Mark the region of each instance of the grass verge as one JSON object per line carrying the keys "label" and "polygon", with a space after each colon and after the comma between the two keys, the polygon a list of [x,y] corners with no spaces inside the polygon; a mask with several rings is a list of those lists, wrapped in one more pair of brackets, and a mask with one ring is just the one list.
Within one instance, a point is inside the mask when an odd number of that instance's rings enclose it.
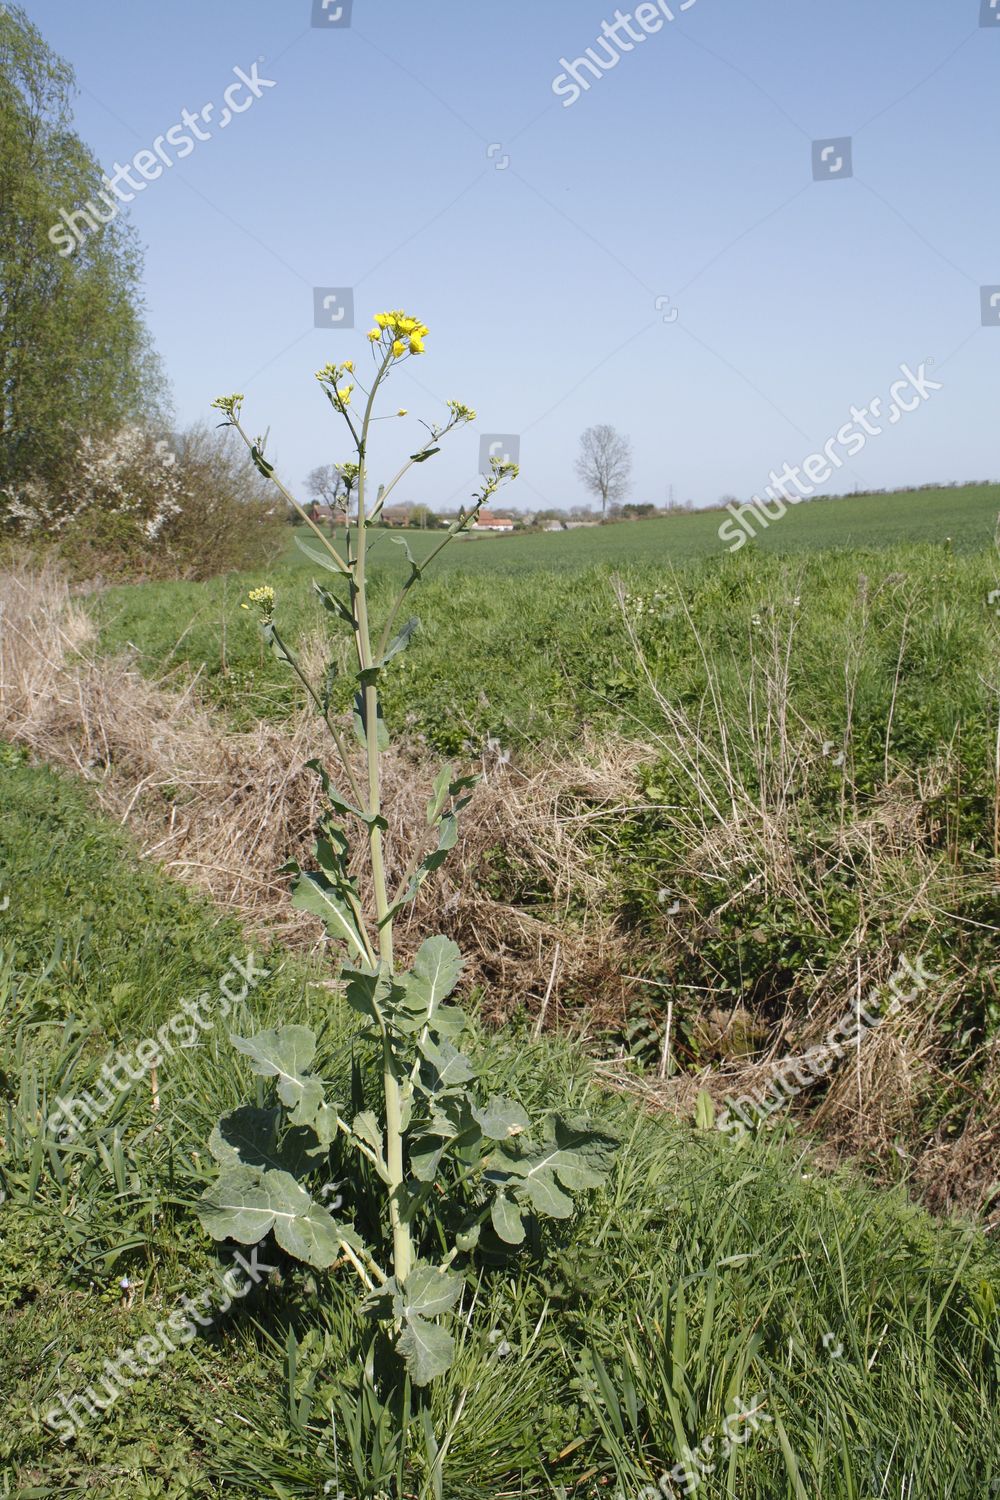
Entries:
{"label": "grass verge", "polygon": [[[7,1496],[316,1497],[332,1479],[351,1500],[389,1491],[399,1468],[352,1289],[335,1274],[308,1277],[274,1252],[268,1282],[168,1358],[66,1443],[43,1423],[60,1395],[86,1391],[102,1368],[225,1270],[190,1211],[203,1180],[205,1139],[220,1110],[253,1097],[253,1088],[225,1033],[295,1019],[321,1026],[324,1067],[335,1077],[348,1066],[351,1024],[336,994],[276,948],[257,958],[271,971],[222,1023],[172,1052],[158,1070],[159,1110],[144,1073],[67,1147],[43,1130],[53,1099],[91,1087],[109,1052],[129,1052],[176,1014],[182,997],[216,992],[233,956],[247,952],[240,929],[139,861],[124,836],[94,815],[82,788],[5,751],[0,766],[4,815],[0,831],[3,1037],[0,1072],[5,1101],[0,1228],[4,1346],[0,1448]],[[461,1404],[444,1489],[455,1500],[498,1495],[633,1494],[684,1459],[702,1464],[702,1494],[757,1500],[865,1500],[874,1495],[983,1497],[1000,1473],[992,1428],[1000,1389],[1000,1256],[973,1227],[933,1221],[898,1194],[879,1194],[845,1174],[827,1179],[791,1152],[750,1140],[744,1146],[647,1116],[628,1100],[600,1097],[600,1109],[625,1142],[613,1180],[573,1222],[468,1288],[459,1360],[433,1397],[432,1419],[440,1434]],[[585,1062],[569,1047],[510,1034],[481,1042],[494,1084],[530,1103],[579,1104],[596,1089]],[[424,1460],[416,1448],[400,1493],[416,1489]],[[725,1423],[741,1440],[721,1459]]]}

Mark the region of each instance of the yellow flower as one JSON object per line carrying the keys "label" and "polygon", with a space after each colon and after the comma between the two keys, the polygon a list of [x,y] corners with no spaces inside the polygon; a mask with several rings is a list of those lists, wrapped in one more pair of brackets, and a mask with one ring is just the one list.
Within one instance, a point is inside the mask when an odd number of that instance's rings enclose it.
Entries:
{"label": "yellow flower", "polygon": [[261,607],[264,619],[268,621],[272,618],[275,602],[275,590],[268,584],[249,591],[248,596],[249,603],[242,604],[242,608],[249,609],[251,605],[257,605]]}
{"label": "yellow flower", "polygon": [[393,355],[398,358],[404,355],[407,347],[405,341],[398,339],[393,342],[392,351]]}
{"label": "yellow flower", "polygon": [[410,349],[412,354],[419,355],[424,352],[423,338],[415,333],[410,336]]}
{"label": "yellow flower", "polygon": [[391,314],[382,313],[375,316],[374,321],[377,327],[384,330],[388,327],[392,320]]}
{"label": "yellow flower", "polygon": [[397,413],[397,417],[404,417],[408,414],[407,409],[399,409]]}
{"label": "yellow flower", "polygon": [[343,406],[347,406],[349,404],[354,387],[352,383],[337,390],[337,397]]}
{"label": "yellow flower", "polygon": [[367,336],[369,341],[373,343],[373,344],[379,342],[381,334],[378,328],[375,328],[370,331]]}
{"label": "yellow flower", "polygon": [[344,372],[353,373],[354,369],[354,363],[351,359],[344,362],[343,366]]}

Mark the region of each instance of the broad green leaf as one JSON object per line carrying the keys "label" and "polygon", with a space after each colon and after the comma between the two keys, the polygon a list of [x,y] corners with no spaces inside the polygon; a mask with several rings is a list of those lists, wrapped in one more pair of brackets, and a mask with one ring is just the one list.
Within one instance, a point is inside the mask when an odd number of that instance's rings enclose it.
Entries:
{"label": "broad green leaf", "polygon": [[428,1135],[413,1136],[409,1143],[409,1160],[412,1173],[418,1181],[425,1183],[434,1181],[440,1163],[447,1147],[447,1142],[437,1135]]}
{"label": "broad green leaf", "polygon": [[429,1037],[423,1043],[421,1049],[423,1061],[420,1070],[421,1078],[430,1093],[436,1094],[469,1082],[476,1074],[468,1059],[446,1040],[437,1043]]}
{"label": "broad green leaf", "polygon": [[222,1167],[244,1165],[260,1169],[273,1168],[286,1171],[296,1178],[304,1177],[316,1169],[319,1159],[325,1154],[322,1148],[327,1142],[318,1141],[315,1130],[298,1127],[286,1130],[278,1145],[278,1128],[281,1117],[280,1107],[261,1109],[251,1106],[244,1106],[224,1116],[213,1129],[208,1144],[214,1158]]}
{"label": "broad green leaf", "polygon": [[464,1283],[462,1277],[447,1271],[442,1271],[427,1263],[418,1263],[412,1270],[403,1287],[404,1305],[404,1315],[407,1319],[416,1315],[427,1317],[437,1316],[450,1311],[460,1297]]}
{"label": "broad green leaf", "polygon": [[308,1208],[287,1218],[276,1215],[274,1231],[276,1240],[287,1252],[306,1264],[317,1269],[326,1269],[339,1258],[343,1242],[349,1243],[354,1250],[361,1249],[361,1243],[353,1232],[335,1221],[327,1210],[311,1200]]}
{"label": "broad green leaf", "polygon": [[419,628],[420,622],[418,618],[414,617],[409,619],[389,645],[381,661],[383,667],[407,647],[414,633]]}
{"label": "broad green leaf", "polygon": [[454,1353],[454,1342],[452,1336],[438,1325],[419,1316],[408,1319],[397,1343],[397,1350],[404,1360],[412,1382],[417,1386],[425,1386],[450,1368]]}
{"label": "broad green leaf", "polygon": [[208,1145],[214,1159],[223,1167],[245,1165],[261,1168],[278,1165],[277,1152],[278,1127],[281,1114],[280,1108],[258,1108],[251,1106],[243,1106],[221,1118],[210,1134]]}
{"label": "broad green leaf", "polygon": [[296,531],[294,538],[296,544],[309,560],[321,567],[340,576],[345,576],[344,569],[337,564],[331,555],[318,545]]}
{"label": "broad green leaf", "polygon": [[411,1035],[427,1026],[443,1035],[457,1036],[467,1025],[465,1015],[456,1008],[442,1008],[441,1002],[454,989],[464,961],[456,944],[442,935],[426,939],[419,951],[411,973],[399,976],[401,999],[393,1018],[396,1029]]}
{"label": "broad green leaf", "polygon": [[358,1248],[360,1243],[353,1231],[336,1223],[329,1212],[313,1201],[308,1192],[286,1172],[278,1170],[258,1171],[251,1167],[225,1168],[216,1184],[203,1195],[199,1212],[203,1224],[216,1239],[235,1239],[244,1244],[256,1243],[273,1229],[277,1242],[290,1253],[316,1269],[326,1269],[338,1258],[342,1240]]}
{"label": "broad green leaf", "polygon": [[361,1303],[361,1311],[367,1315],[385,1321],[392,1319],[402,1321],[403,1298],[395,1276],[379,1286],[372,1288]]}
{"label": "broad green leaf", "polygon": [[428,937],[422,944],[412,965],[412,975],[417,984],[410,983],[406,988],[411,995],[416,987],[425,1000],[430,1019],[440,1002],[447,998],[455,988],[464,963],[460,949],[452,940],[442,935]]}
{"label": "broad green leaf", "polygon": [[541,1147],[518,1137],[503,1142],[487,1161],[488,1180],[498,1180],[521,1201],[527,1200],[536,1212],[558,1218],[568,1218],[572,1211],[571,1191],[599,1186],[606,1177],[619,1143],[614,1137],[592,1128],[584,1118],[565,1120],[559,1116],[553,1116],[545,1121],[544,1138]]}
{"label": "broad green leaf", "polygon": [[356,1115],[351,1123],[352,1131],[357,1138],[371,1147],[379,1161],[383,1161],[384,1156],[383,1133],[373,1112],[368,1110]]}
{"label": "broad green leaf", "polygon": [[212,1237],[218,1240],[231,1239],[243,1244],[256,1244],[269,1232],[274,1222],[274,1214],[267,1195],[261,1191],[261,1171],[256,1168],[240,1165],[224,1168],[216,1181],[202,1196],[199,1202],[198,1215],[204,1227]]}
{"label": "broad green leaf", "polygon": [[236,1050],[250,1059],[253,1072],[260,1077],[275,1077],[278,1081],[278,1093],[283,1103],[290,1106],[297,1103],[301,1095],[305,1075],[315,1055],[316,1039],[312,1031],[300,1025],[290,1025],[279,1029],[265,1030],[248,1039],[233,1035],[229,1038]]}
{"label": "broad green leaf", "polygon": [[486,1137],[499,1141],[516,1136],[530,1127],[530,1119],[522,1107],[516,1102],[504,1096],[492,1095],[485,1106],[479,1107],[473,1104],[471,1110],[472,1115]]}
{"label": "broad green leaf", "polygon": [[413,463],[423,463],[441,451],[440,446],[435,446],[427,449],[421,450],[417,453],[410,456]]}
{"label": "broad green leaf", "polygon": [[[365,722],[364,694],[360,692],[356,695],[353,716],[355,734],[362,747],[367,749],[367,726]],[[377,747],[380,752],[388,750],[390,746],[390,739],[387,727],[384,720],[381,702],[377,707],[377,724],[376,737]]]}
{"label": "broad green leaf", "polygon": [[619,1143],[614,1137],[590,1127],[589,1122],[581,1118],[566,1120],[557,1115],[546,1119],[543,1146],[536,1150],[519,1142],[502,1145],[497,1159],[514,1175],[527,1179],[537,1179],[555,1172],[564,1186],[571,1191],[598,1186],[604,1181]]}
{"label": "broad green leaf", "polygon": [[395,995],[396,986],[379,970],[346,968],[342,969],[342,977],[346,979],[345,998],[353,1010],[371,1020],[376,1027],[381,1028],[383,1021],[392,1010],[397,1002]]}
{"label": "broad green leaf", "polygon": [[337,1136],[338,1109],[327,1101],[322,1081],[313,1075],[300,1080],[302,1085],[294,1109],[289,1117],[292,1124],[313,1130],[321,1146],[328,1146]]}
{"label": "broad green leaf", "polygon": [[297,909],[306,911],[320,918],[324,923],[331,937],[346,942],[361,957],[366,956],[367,950],[361,936],[353,913],[325,876],[315,872],[300,874],[293,886],[292,905]]}
{"label": "broad green leaf", "polygon": [[554,1167],[562,1183],[571,1191],[597,1187],[605,1181],[620,1144],[616,1137],[602,1130],[594,1129],[584,1116],[567,1119],[555,1114],[546,1121],[546,1161]]}
{"label": "broad green leaf", "polygon": [[394,537],[390,540],[396,545],[403,547],[407,559],[410,565],[410,573],[403,589],[407,590],[422,577],[422,566],[416,562],[407,539],[403,537]]}
{"label": "broad green leaf", "polygon": [[559,1219],[571,1218],[573,1210],[573,1201],[569,1194],[560,1187],[553,1173],[540,1170],[535,1170],[525,1175],[522,1181],[514,1185],[519,1198],[526,1198],[537,1213]]}
{"label": "broad green leaf", "polygon": [[521,1244],[526,1237],[520,1209],[505,1193],[498,1193],[491,1207],[491,1219],[495,1230],[500,1239],[511,1245]]}

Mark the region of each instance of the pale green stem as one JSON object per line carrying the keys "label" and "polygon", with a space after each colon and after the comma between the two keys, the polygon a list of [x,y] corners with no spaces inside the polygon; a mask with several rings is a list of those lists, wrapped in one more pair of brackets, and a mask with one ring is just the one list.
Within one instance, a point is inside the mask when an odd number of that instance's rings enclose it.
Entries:
{"label": "pale green stem", "polygon": [[[386,1163],[388,1171],[389,1210],[393,1239],[393,1269],[400,1283],[408,1278],[414,1257],[409,1227],[402,1219],[400,1199],[404,1178],[401,1090],[389,1034],[383,1031],[383,1079],[386,1114]],[[393,935],[386,884],[382,832],[375,822],[381,810],[380,770],[378,740],[378,689],[373,681],[362,687],[366,734],[369,789],[368,803],[370,852],[381,960],[387,974],[391,975],[393,964]],[[368,611],[366,570],[367,552],[367,519],[365,509],[365,464],[368,434],[377,390],[392,357],[387,353],[376,377],[366,407],[359,446],[358,513],[357,557],[352,582],[352,601],[354,606],[361,671],[368,672],[374,664]]]}

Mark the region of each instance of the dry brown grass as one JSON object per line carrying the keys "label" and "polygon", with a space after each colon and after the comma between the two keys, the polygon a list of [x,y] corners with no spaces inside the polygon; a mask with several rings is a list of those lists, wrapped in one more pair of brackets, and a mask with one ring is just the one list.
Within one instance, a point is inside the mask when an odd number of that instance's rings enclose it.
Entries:
{"label": "dry brown grass", "polygon": [[[107,659],[93,654],[90,623],[58,571],[12,566],[0,575],[0,736],[27,747],[38,759],[73,770],[92,783],[103,810],[133,832],[143,852],[178,877],[201,887],[252,931],[307,946],[319,942],[317,921],[289,909],[287,881],[276,873],[287,858],[305,856],[321,804],[318,780],[303,764],[325,750],[316,720],[302,716],[283,728],[261,723],[238,735],[198,699],[196,682],[183,682],[176,674],[150,683],[129,658]],[[471,960],[471,978],[487,988],[487,1013],[500,1020],[522,1004],[538,1009],[548,993],[550,1021],[558,1017],[563,996],[572,1000],[575,1019],[622,1008],[621,941],[598,908],[601,879],[577,834],[583,816],[594,816],[630,796],[636,753],[623,751],[596,767],[582,754],[576,762],[545,766],[531,774],[501,763],[484,763],[451,867],[426,886],[398,926],[400,951],[406,957],[430,931],[445,931],[457,940]],[[386,755],[384,811],[389,823],[386,852],[390,884],[400,878],[416,845],[427,836],[425,810],[436,767],[403,745]],[[504,892],[512,865],[537,895],[535,902],[514,902]]]}

